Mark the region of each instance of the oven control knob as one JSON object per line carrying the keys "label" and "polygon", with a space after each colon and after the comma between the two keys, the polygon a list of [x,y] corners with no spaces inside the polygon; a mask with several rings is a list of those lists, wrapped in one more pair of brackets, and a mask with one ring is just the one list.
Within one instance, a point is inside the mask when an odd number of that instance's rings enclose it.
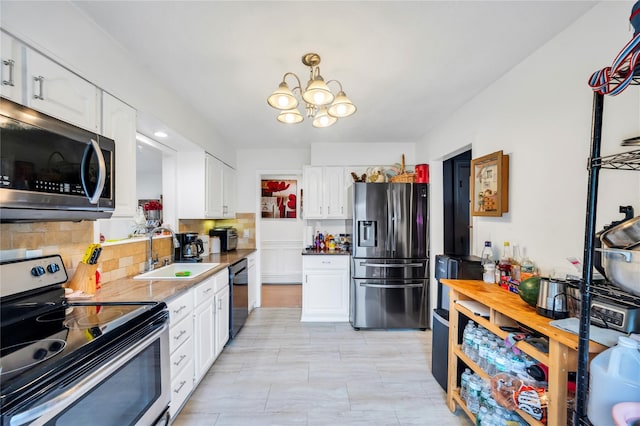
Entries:
{"label": "oven control knob", "polygon": [[55,263],[54,263],[47,265],[47,271],[50,273],[55,273],[59,271],[60,269],[59,265]]}
{"label": "oven control knob", "polygon": [[55,341],[49,345],[49,351],[56,353],[60,351],[63,347],[64,345],[63,343],[58,341]]}
{"label": "oven control knob", "polygon": [[33,357],[36,360],[42,360],[47,356],[48,352],[46,349],[42,348],[40,348],[34,352]]}
{"label": "oven control knob", "polygon": [[41,266],[36,266],[31,269],[31,274],[36,277],[37,277],[41,276],[45,274],[45,269]]}

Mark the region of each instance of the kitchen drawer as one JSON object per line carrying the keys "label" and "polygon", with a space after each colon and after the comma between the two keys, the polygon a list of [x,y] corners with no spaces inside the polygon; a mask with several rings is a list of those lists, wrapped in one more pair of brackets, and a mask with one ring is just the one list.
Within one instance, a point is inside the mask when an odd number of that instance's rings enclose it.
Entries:
{"label": "kitchen drawer", "polygon": [[193,362],[190,362],[176,378],[172,379],[171,384],[170,418],[174,418],[182,406],[193,389],[194,384],[193,381]]}
{"label": "kitchen drawer", "polygon": [[303,269],[344,269],[348,270],[349,266],[350,256],[346,255],[303,255]]}
{"label": "kitchen drawer", "polygon": [[187,338],[172,354],[170,359],[171,377],[172,380],[176,378],[182,371],[187,365],[192,365],[193,357],[193,341],[191,338]]}
{"label": "kitchen drawer", "polygon": [[166,303],[170,314],[170,324],[176,324],[188,315],[193,311],[194,304],[193,297],[191,291],[187,291],[178,297]]}
{"label": "kitchen drawer", "polygon": [[188,316],[176,324],[172,325],[170,329],[170,353],[174,353],[174,352],[179,346],[193,335],[194,326],[192,317]]}
{"label": "kitchen drawer", "polygon": [[229,275],[228,270],[225,269],[223,272],[218,273],[215,277],[215,293],[217,293],[221,290],[229,285]]}
{"label": "kitchen drawer", "polygon": [[205,301],[210,299],[214,296],[215,292],[215,280],[216,282],[215,276],[210,278],[209,278],[198,285],[194,288],[194,296],[195,306],[199,306],[201,304]]}

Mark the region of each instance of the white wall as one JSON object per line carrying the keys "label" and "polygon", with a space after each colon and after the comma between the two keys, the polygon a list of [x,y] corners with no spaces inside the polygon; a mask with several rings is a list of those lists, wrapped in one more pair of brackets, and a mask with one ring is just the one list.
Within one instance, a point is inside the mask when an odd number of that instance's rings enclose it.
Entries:
{"label": "white wall", "polygon": [[405,161],[407,165],[420,163],[421,161],[416,159],[416,143],[392,143],[314,143],[311,147],[311,165],[328,166],[378,166],[391,165],[395,163],[400,163],[402,154],[405,154]]}
{"label": "white wall", "polygon": [[[427,158],[431,165],[432,198],[432,254],[443,253],[442,208],[442,161],[465,145],[471,145],[474,159],[501,149],[510,156],[509,193],[509,212],[500,218],[473,217],[473,252],[479,255],[484,239],[500,245],[504,241],[519,244],[539,265],[544,273],[559,273],[576,272],[565,259],[571,255],[581,259],[583,250],[587,183],[587,158],[589,154],[593,93],[586,83],[591,73],[610,64],[621,48],[632,38],[627,18],[634,2],[602,2],[471,101],[427,135],[417,148],[418,158]],[[640,134],[640,88],[635,85],[616,97],[605,97],[603,154],[621,152],[620,140]],[[640,173],[605,170],[601,173],[598,210],[598,228],[621,216],[618,212],[618,205],[632,205],[640,215]]]}
{"label": "white wall", "polygon": [[1,3],[0,23],[3,29],[130,105],[136,109],[152,116],[185,138],[201,146],[228,164],[235,166],[235,147],[231,144],[225,144],[204,117],[181,99],[178,95],[167,90],[163,84],[148,72],[136,64],[124,49],[106,35],[88,18],[70,2],[26,2],[10,1]]}

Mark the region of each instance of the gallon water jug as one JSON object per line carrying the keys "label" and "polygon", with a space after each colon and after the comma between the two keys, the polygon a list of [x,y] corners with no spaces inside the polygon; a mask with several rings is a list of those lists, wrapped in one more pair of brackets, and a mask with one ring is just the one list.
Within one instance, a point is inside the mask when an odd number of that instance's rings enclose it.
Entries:
{"label": "gallon water jug", "polygon": [[622,402],[635,402],[640,401],[640,354],[638,342],[633,339],[620,336],[617,345],[606,350],[595,357],[590,364],[590,374],[589,391],[587,412],[589,419],[594,426],[609,426],[613,425],[612,409],[615,404]]}

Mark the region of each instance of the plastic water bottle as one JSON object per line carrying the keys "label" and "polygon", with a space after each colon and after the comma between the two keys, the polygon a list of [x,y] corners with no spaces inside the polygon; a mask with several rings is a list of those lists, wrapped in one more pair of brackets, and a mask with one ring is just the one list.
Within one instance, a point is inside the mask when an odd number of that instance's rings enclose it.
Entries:
{"label": "plastic water bottle", "polygon": [[617,402],[640,401],[640,358],[639,345],[637,341],[628,337],[620,336],[617,345],[606,350],[595,357],[590,364],[589,394],[587,408],[588,417],[594,426],[606,426],[612,424],[611,409]]}
{"label": "plastic water bottle", "polygon": [[489,339],[487,336],[483,336],[478,349],[478,366],[486,372],[487,366],[487,356],[489,348]]}
{"label": "plastic water bottle", "polygon": [[489,414],[487,408],[483,406],[481,406],[479,410],[478,414],[476,418],[476,425],[479,426],[481,425],[484,426],[486,425],[485,420]]}
{"label": "plastic water bottle", "polygon": [[468,393],[468,386],[471,375],[472,375],[470,369],[466,368],[464,372],[462,373],[461,378],[461,384],[460,395],[462,400],[466,401]]}
{"label": "plastic water bottle", "polygon": [[466,401],[467,407],[472,414],[477,414],[480,408],[481,386],[481,378],[474,374],[469,380],[467,399]]}
{"label": "plastic water bottle", "polygon": [[495,359],[498,352],[498,344],[495,340],[491,340],[489,348],[487,352],[486,364],[486,368],[485,370],[488,375],[492,376],[496,374],[496,370]]}
{"label": "plastic water bottle", "polygon": [[472,320],[466,324],[463,334],[462,350],[465,355],[469,356],[470,351],[473,345],[473,341],[475,330],[475,324]]}

